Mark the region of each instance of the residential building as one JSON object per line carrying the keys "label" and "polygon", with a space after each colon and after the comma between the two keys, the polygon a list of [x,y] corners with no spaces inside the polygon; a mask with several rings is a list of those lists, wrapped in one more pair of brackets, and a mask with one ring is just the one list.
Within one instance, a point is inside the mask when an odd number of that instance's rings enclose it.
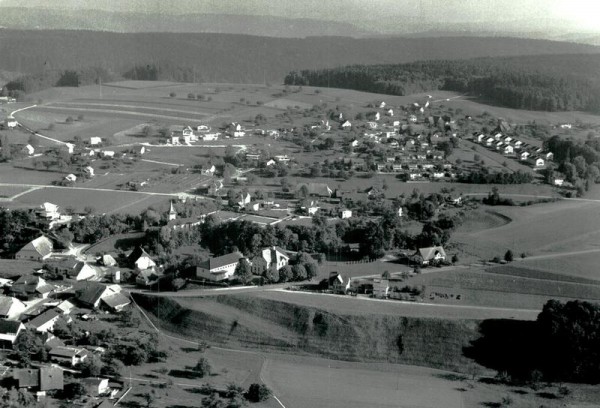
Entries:
{"label": "residential building", "polygon": [[156,266],[155,262],[147,252],[142,248],[138,246],[132,252],[128,257],[129,264],[133,266],[139,270],[143,270],[151,268]]}
{"label": "residential building", "polygon": [[93,146],[101,145],[102,143],[102,138],[100,137],[90,137],[90,145]]}
{"label": "residential building", "polygon": [[59,206],[48,202],[44,202],[40,207],[40,208],[35,211],[37,216],[49,220],[55,220],[60,218]]}
{"label": "residential building", "polygon": [[86,349],[82,348],[66,346],[58,346],[50,349],[48,354],[51,360],[61,364],[73,367],[77,366],[81,363],[88,357],[89,353]]}
{"label": "residential building", "polygon": [[25,330],[25,327],[23,323],[19,321],[2,319],[0,322],[0,348],[5,349],[12,349],[15,342],[18,336],[22,330]]}
{"label": "residential building", "polygon": [[265,261],[267,270],[273,266],[279,271],[283,266],[288,265],[289,261],[289,257],[284,250],[276,246],[265,248],[261,251],[260,257]]}
{"label": "residential building", "polygon": [[29,260],[32,261],[42,261],[50,257],[54,249],[54,245],[50,239],[43,235],[37,238],[30,242],[22,248],[15,255],[15,259]]}
{"label": "residential building", "polygon": [[37,298],[47,298],[50,293],[56,288],[52,285],[47,283],[44,279],[39,276],[33,275],[23,275],[16,281],[12,285],[9,290],[9,294],[23,300],[29,300]]}
{"label": "residential building", "polygon": [[234,252],[225,255],[209,259],[199,264],[196,268],[196,277],[198,278],[216,281],[220,281],[230,279],[233,275],[236,268],[243,256],[240,252]]}
{"label": "residential building", "polygon": [[446,254],[442,246],[435,246],[433,247],[419,248],[413,256],[413,260],[420,263],[422,265],[428,265],[437,263],[446,260]]}
{"label": "residential building", "polygon": [[111,390],[109,386],[109,380],[106,378],[99,378],[85,378],[80,381],[84,386],[86,390],[88,395],[95,397],[104,395],[109,394]]}
{"label": "residential building", "polygon": [[4,296],[0,296],[0,319],[17,320],[25,310],[27,307],[22,301],[14,297]]}
{"label": "residential building", "polygon": [[348,209],[340,209],[339,213],[339,217],[342,219],[347,219],[352,217],[352,211]]}
{"label": "residential building", "polygon": [[76,290],[76,298],[81,305],[95,309],[105,308],[110,309],[121,309],[131,302],[125,295],[121,293],[121,288],[118,284],[108,285],[95,282],[87,282],[80,289]]}
{"label": "residential building", "polygon": [[33,146],[29,144],[27,144],[22,150],[22,152],[26,154],[31,156],[32,155],[35,153],[35,150]]}
{"label": "residential building", "polygon": [[55,323],[62,315],[61,313],[54,309],[49,309],[26,323],[27,327],[39,332],[45,332],[52,331]]}
{"label": "residential building", "polygon": [[331,272],[328,281],[328,287],[333,293],[340,294],[347,294],[350,289],[351,283],[351,279],[342,275],[337,272]]}
{"label": "residential building", "polygon": [[47,391],[62,391],[64,387],[63,371],[60,367],[43,366],[39,368],[19,368],[13,370],[13,379],[15,380],[17,388],[35,390],[37,396],[41,397],[45,395]]}

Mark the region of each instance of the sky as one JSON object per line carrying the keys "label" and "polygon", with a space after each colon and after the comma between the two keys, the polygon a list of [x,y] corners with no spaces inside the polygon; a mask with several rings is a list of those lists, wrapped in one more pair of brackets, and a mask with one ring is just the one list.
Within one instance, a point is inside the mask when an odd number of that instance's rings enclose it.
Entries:
{"label": "sky", "polygon": [[[367,22],[376,24],[378,18],[410,18],[417,21],[443,23],[478,22],[487,22],[500,25],[502,21],[521,20],[525,29],[534,30],[540,19],[553,19],[583,30],[600,31],[600,0],[0,0],[0,7],[7,6],[49,8],[88,9],[123,12],[158,13],[175,14],[214,13],[252,15],[265,15],[295,18],[306,18],[337,21],[363,25]],[[403,24],[401,19],[397,23]]]}

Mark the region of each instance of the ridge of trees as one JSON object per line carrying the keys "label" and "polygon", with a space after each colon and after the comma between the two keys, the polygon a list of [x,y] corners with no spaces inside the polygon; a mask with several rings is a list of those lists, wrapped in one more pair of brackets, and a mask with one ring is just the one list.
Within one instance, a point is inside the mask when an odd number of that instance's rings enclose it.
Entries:
{"label": "ridge of trees", "polygon": [[328,69],[293,71],[286,76],[284,83],[288,85],[297,85],[324,86],[395,95],[405,95],[433,90],[446,90],[470,94],[503,106],[519,109],[550,111],[566,111],[579,110],[599,113],[600,109],[600,74],[596,68],[600,63],[600,55],[556,55],[552,56],[535,56],[516,58],[481,58],[466,60],[432,60],[401,64],[375,65],[353,65]]}

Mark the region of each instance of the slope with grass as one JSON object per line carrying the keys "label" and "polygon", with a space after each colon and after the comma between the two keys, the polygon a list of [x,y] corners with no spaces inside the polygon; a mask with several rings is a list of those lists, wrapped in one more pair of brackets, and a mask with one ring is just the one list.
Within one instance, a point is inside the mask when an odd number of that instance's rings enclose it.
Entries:
{"label": "slope with grass", "polygon": [[478,337],[477,329],[478,323],[472,320],[446,320],[431,318],[415,318],[396,315],[348,315],[330,312],[314,307],[298,305],[246,295],[227,295],[189,300],[175,300],[136,294],[135,299],[143,307],[150,312],[156,324],[163,329],[190,338],[201,338],[220,345],[313,355],[342,360],[402,363],[463,371],[473,363],[463,355],[463,348]]}

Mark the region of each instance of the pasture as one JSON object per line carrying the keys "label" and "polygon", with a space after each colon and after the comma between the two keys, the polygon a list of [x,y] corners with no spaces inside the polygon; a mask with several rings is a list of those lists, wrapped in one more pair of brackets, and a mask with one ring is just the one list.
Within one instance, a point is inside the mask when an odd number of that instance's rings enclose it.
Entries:
{"label": "pasture", "polygon": [[522,253],[529,255],[542,255],[557,252],[579,251],[596,248],[600,238],[600,205],[596,202],[569,200],[563,200],[553,203],[540,204],[524,207],[494,207],[494,212],[514,220],[508,224],[494,228],[468,232],[456,231],[450,241],[460,247],[464,254],[468,254],[481,259],[490,259],[496,256],[502,256],[509,248],[518,256]]}
{"label": "pasture", "polygon": [[139,193],[115,191],[104,191],[89,189],[77,189],[48,187],[44,187],[20,196],[13,204],[20,204],[23,206],[36,206],[47,201],[58,205],[62,208],[72,208],[76,211],[81,211],[88,206],[94,208],[96,213],[104,213],[119,212],[133,214],[137,214],[151,205],[169,201],[169,196],[155,196],[143,193]]}

